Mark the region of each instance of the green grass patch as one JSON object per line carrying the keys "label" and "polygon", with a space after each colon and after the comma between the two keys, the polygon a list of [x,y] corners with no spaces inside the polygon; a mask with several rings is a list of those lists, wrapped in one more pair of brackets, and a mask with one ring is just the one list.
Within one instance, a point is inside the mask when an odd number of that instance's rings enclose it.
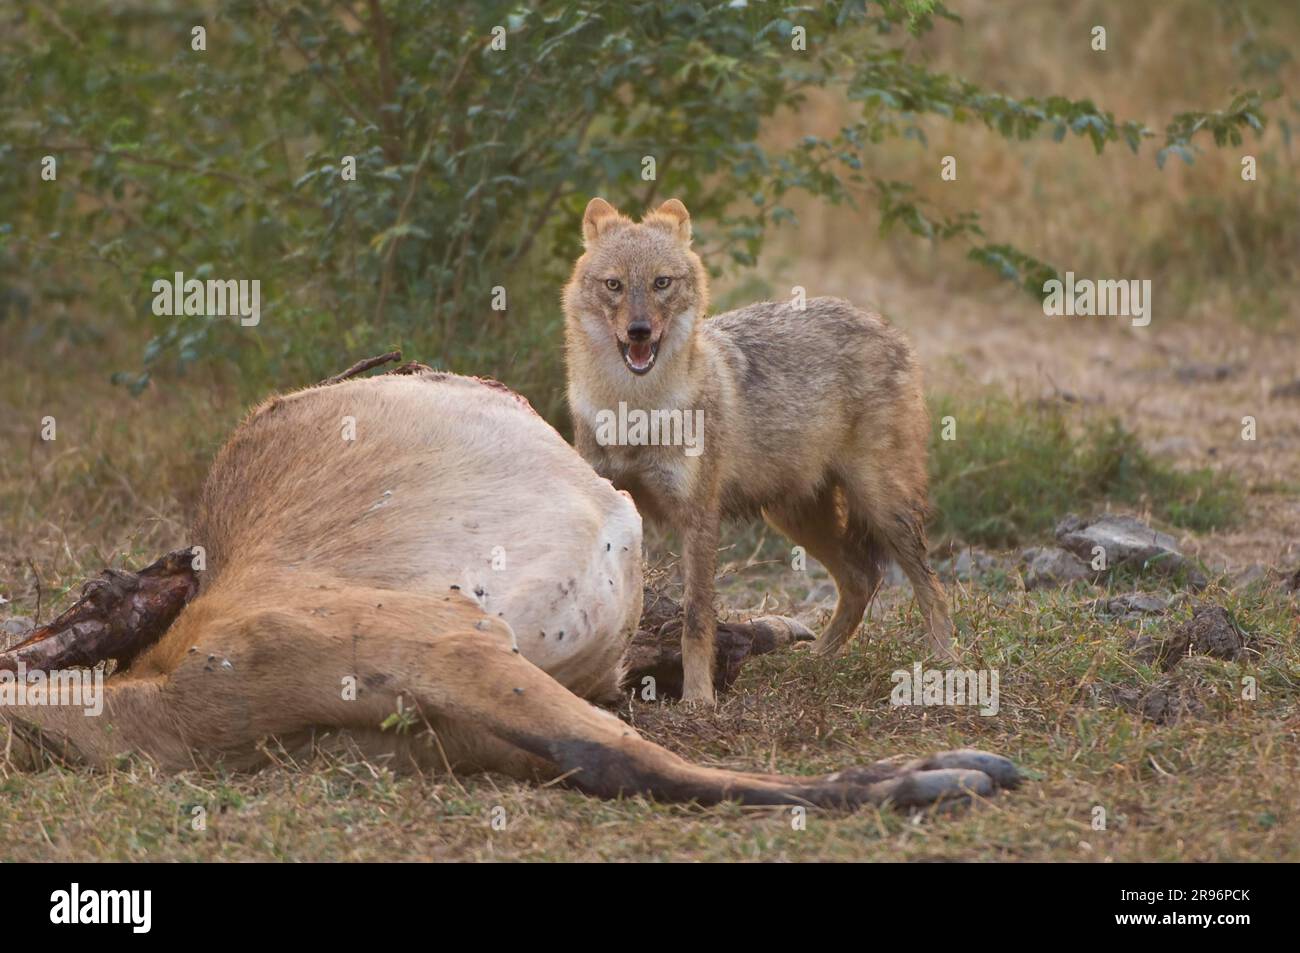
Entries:
{"label": "green grass patch", "polygon": [[[1026,405],[993,395],[974,402],[943,396],[932,401],[934,436],[931,458],[932,493],[936,504],[935,532],[978,544],[1006,547],[1049,533],[1060,518],[1070,511],[1085,513],[1105,501],[1136,506],[1175,526],[1201,532],[1233,524],[1244,499],[1241,485],[1230,476],[1205,469],[1178,471],[1154,459],[1144,450],[1135,434],[1114,417],[1074,420],[1058,405]],[[954,439],[943,439],[947,417],[955,421]]]}

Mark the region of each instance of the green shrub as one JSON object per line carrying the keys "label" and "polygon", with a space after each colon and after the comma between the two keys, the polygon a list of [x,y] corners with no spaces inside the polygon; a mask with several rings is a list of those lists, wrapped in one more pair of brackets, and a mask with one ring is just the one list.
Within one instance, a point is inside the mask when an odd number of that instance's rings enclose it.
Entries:
{"label": "green shrub", "polygon": [[[1071,511],[1084,515],[1107,501],[1147,510],[1158,519],[1189,530],[1204,531],[1232,524],[1240,509],[1243,490],[1234,478],[1207,470],[1176,471],[1149,456],[1135,435],[1114,418],[1097,418],[1073,426],[1058,404],[1023,405],[995,395],[973,402],[946,397],[935,400],[931,411],[937,424],[931,453],[932,493],[936,506],[936,531],[970,542],[1005,548],[1049,533],[1062,516]],[[939,439],[944,416],[956,418],[956,440]]]}

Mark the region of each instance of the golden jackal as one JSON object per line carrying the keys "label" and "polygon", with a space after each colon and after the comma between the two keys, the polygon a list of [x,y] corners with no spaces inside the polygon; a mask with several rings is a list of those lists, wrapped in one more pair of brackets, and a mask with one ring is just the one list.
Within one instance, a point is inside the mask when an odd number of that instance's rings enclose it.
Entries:
{"label": "golden jackal", "polygon": [[911,580],[936,652],[951,658],[951,625],[944,591],[928,563],[925,533],[928,421],[918,366],[906,338],[880,318],[833,297],[812,299],[802,311],[790,304],[762,303],[706,319],[708,287],[705,269],[691,247],[690,216],[681,201],[669,200],[635,224],[601,198],[593,198],[583,216],[584,251],[564,292],[569,399],[578,449],[597,471],[631,493],[641,513],[681,530],[685,573],[684,699],[711,700],[714,623],[712,605],[720,520],[762,513],[768,522],[824,564],[837,584],[838,602],[829,626],[813,646],[820,653],[835,652],[854,634],[881,581],[883,563],[892,556]]}

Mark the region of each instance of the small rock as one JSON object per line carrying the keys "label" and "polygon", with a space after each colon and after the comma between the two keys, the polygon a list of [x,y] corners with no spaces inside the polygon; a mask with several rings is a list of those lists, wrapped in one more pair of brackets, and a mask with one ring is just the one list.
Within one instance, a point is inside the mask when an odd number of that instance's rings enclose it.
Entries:
{"label": "small rock", "polygon": [[1074,392],[1053,387],[1044,390],[1037,400],[1037,405],[1041,407],[1048,407],[1057,403],[1071,404],[1080,403],[1088,404],[1101,403],[1101,399],[1097,397],[1079,394]]}
{"label": "small rock", "polygon": [[31,619],[20,616],[13,616],[0,623],[0,650],[5,650],[25,639],[35,626]]}
{"label": "small rock", "polygon": [[958,580],[967,582],[988,576],[1003,568],[1003,561],[981,550],[968,547],[960,551],[955,557],[938,561],[935,566],[936,573],[945,580]]}
{"label": "small rock", "polygon": [[1270,575],[1269,568],[1260,564],[1252,564],[1231,574],[1231,584],[1234,589],[1244,589],[1254,583],[1268,579]]}
{"label": "small rock", "polygon": [[1246,639],[1227,611],[1219,606],[1207,604],[1194,608],[1192,618],[1180,629],[1180,636],[1187,639],[1194,651],[1225,660],[1237,660],[1245,653]]}
{"label": "small rock", "polygon": [[1166,574],[1184,571],[1189,584],[1195,588],[1203,588],[1207,583],[1204,574],[1179,551],[1176,540],[1168,534],[1159,531],[1130,516],[1103,514],[1086,521],[1070,513],[1056,526],[1056,536],[1061,546],[1087,562],[1092,560],[1097,546],[1105,552],[1107,566],[1112,569],[1128,562]]}
{"label": "small rock", "polygon": [[1031,547],[1021,553],[1022,573],[1026,590],[1048,587],[1068,585],[1081,580],[1090,580],[1094,575],[1087,564],[1071,553],[1057,547]]}
{"label": "small rock", "polygon": [[1155,640],[1145,636],[1139,638],[1131,645],[1131,651],[1140,661],[1157,664],[1167,670],[1172,669],[1192,652],[1232,661],[1240,659],[1246,652],[1247,639],[1224,608],[1209,604],[1204,604],[1194,608],[1192,618],[1163,639]]}
{"label": "small rock", "polygon": [[1092,559],[1094,546],[1102,546],[1106,552],[1108,563],[1113,564],[1135,558],[1145,560],[1166,553],[1179,554],[1176,540],[1171,536],[1154,529],[1130,516],[1104,514],[1086,521],[1070,513],[1057,525],[1055,533],[1062,546],[1081,557]]}
{"label": "small rock", "polygon": [[1171,435],[1151,441],[1148,445],[1148,451],[1154,455],[1180,457],[1194,455],[1198,447],[1192,438],[1180,435]]}
{"label": "small rock", "polygon": [[810,589],[804,601],[808,603],[820,603],[829,601],[835,599],[837,595],[837,589],[833,581],[829,580],[824,580],[819,582]]}
{"label": "small rock", "polygon": [[1270,390],[1269,395],[1272,398],[1300,398],[1300,377],[1295,380],[1276,386]]}
{"label": "small rock", "polygon": [[1178,380],[1188,383],[1209,382],[1217,382],[1225,380],[1237,373],[1243,367],[1238,364],[1216,364],[1195,363],[1181,366],[1175,371],[1175,375]]}
{"label": "small rock", "polygon": [[1156,640],[1149,634],[1142,632],[1130,641],[1128,645],[1128,651],[1135,659],[1146,664],[1153,664],[1161,657],[1161,653],[1164,643]]}
{"label": "small rock", "polygon": [[1157,615],[1165,613],[1168,608],[1167,600],[1159,595],[1142,592],[1134,592],[1110,598],[1098,599],[1092,605],[1093,611],[1100,615],[1124,617],[1143,615]]}
{"label": "small rock", "polygon": [[1192,682],[1172,674],[1161,677],[1156,683],[1145,689],[1122,685],[1110,691],[1111,701],[1120,707],[1138,714],[1148,720],[1160,725],[1171,724],[1188,715],[1196,716],[1204,713],[1206,706],[1197,698]]}
{"label": "small rock", "polygon": [[0,625],[0,632],[5,635],[24,636],[34,628],[34,624],[32,620],[26,617],[18,616],[13,616],[4,620]]}
{"label": "small rock", "polygon": [[1133,646],[1134,654],[1139,660],[1149,664],[1156,664],[1167,671],[1173,668],[1186,657],[1190,649],[1190,641],[1186,633],[1180,628],[1164,639],[1149,639],[1144,643],[1140,637]]}

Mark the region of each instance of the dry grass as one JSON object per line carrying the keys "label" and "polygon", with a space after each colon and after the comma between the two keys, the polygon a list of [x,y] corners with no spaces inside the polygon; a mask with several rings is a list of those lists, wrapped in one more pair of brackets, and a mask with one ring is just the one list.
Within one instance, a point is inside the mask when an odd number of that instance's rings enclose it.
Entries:
{"label": "dry grass", "polygon": [[[1163,860],[1300,859],[1294,776],[1300,766],[1295,603],[1270,590],[1234,596],[1213,593],[1256,638],[1263,657],[1244,664],[1190,658],[1184,682],[1206,709],[1173,725],[1156,725],[1107,701],[1111,687],[1147,687],[1160,677],[1132,659],[1126,649],[1134,625],[1102,621],[1086,608],[1090,593],[1029,596],[1014,591],[975,589],[964,594],[961,624],[978,664],[1000,669],[1002,711],[990,719],[971,710],[890,708],[890,671],[909,667],[919,626],[908,606],[891,607],[870,628],[873,637],[831,665],[799,653],[756,660],[715,714],[692,713],[673,706],[637,704],[624,712],[644,734],[687,756],[721,766],[820,772],[890,754],[973,744],[1014,756],[1032,778],[1021,790],[970,810],[914,817],[872,809],[847,816],[813,813],[805,830],[794,830],[788,810],[727,807],[704,809],[656,805],[639,798],[610,803],[497,778],[397,778],[382,768],[335,754],[234,779],[194,773],[163,777],[137,761],[100,774],[53,767],[37,775],[10,773],[0,783],[0,829],[25,835],[5,838],[7,859],[245,859],[850,860],[874,859]],[[748,599],[733,584],[730,597],[739,603],[805,584],[788,574],[745,579]],[[1259,701],[1239,700],[1240,676],[1250,673],[1259,679]],[[207,830],[190,829],[195,806],[207,811]],[[1091,828],[1096,806],[1106,809],[1107,830]],[[505,829],[493,829],[489,821],[496,807],[505,811]]]}

